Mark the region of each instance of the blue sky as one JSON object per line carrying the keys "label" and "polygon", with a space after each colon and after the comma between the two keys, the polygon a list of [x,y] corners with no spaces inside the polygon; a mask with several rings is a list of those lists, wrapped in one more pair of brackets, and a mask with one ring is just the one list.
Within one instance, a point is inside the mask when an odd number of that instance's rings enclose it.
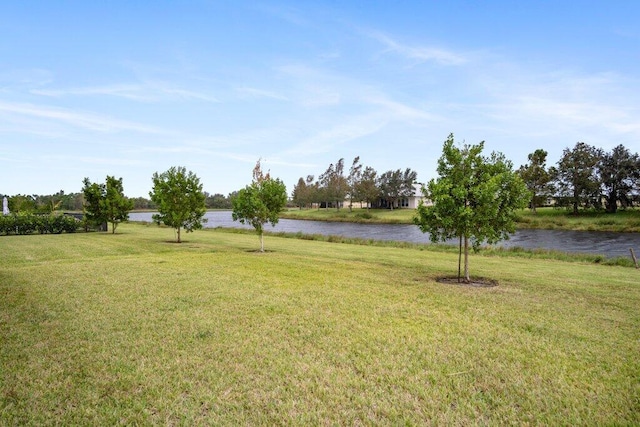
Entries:
{"label": "blue sky", "polygon": [[317,175],[342,157],[348,167],[355,156],[380,172],[409,167],[417,171],[421,183],[433,178],[443,142],[451,131],[459,142],[476,143],[484,139],[486,151],[502,151],[518,168],[537,147],[549,151],[549,164],[555,164],[564,149],[580,141],[608,150],[621,143],[635,153],[640,149],[640,2],[634,1],[367,1],[135,1],[38,1],[3,2],[0,15],[0,194],[46,194],[81,191],[83,177],[102,183],[107,175],[122,177],[126,195],[148,197],[152,174],[182,165],[199,176],[206,192],[227,194],[249,184],[254,163],[262,157],[263,167],[285,182],[290,193],[300,176]]}

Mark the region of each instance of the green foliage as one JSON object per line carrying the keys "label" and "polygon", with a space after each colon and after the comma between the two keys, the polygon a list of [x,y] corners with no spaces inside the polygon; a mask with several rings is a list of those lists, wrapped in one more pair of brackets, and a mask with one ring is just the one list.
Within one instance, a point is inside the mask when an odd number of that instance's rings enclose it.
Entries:
{"label": "green foliage", "polygon": [[404,171],[399,169],[395,170],[391,170],[384,173],[378,178],[379,193],[383,200],[385,200],[388,206],[392,209],[397,205],[398,200],[413,195],[413,185],[416,181],[417,177],[417,173],[408,168]]}
{"label": "green foliage", "polygon": [[355,193],[359,200],[364,200],[367,204],[367,210],[374,203],[377,201],[380,196],[380,190],[377,185],[377,171],[371,167],[367,166],[362,172],[362,174],[356,185],[357,186]]}
{"label": "green foliage", "polygon": [[79,221],[72,216],[57,214],[36,214],[29,212],[20,212],[4,216],[0,214],[0,235],[7,235],[11,234],[24,235],[36,233],[45,234],[59,234],[63,232],[70,233],[76,232],[79,226]]}
{"label": "green foliage", "polygon": [[128,220],[128,214],[131,209],[133,209],[133,201],[129,200],[124,194],[122,180],[122,178],[117,179],[112,176],[107,176],[106,181],[106,193],[103,201],[104,205],[104,210],[107,221],[112,224],[112,233],[115,233],[117,226],[120,222]]}
{"label": "green foliage", "polygon": [[293,203],[301,209],[307,205],[308,201],[308,189],[304,178],[300,177],[297,183],[294,187],[292,194],[292,199]]}
{"label": "green foliage", "polygon": [[604,153],[598,166],[598,170],[606,200],[606,208],[608,212],[613,213],[617,212],[618,202],[624,207],[630,206],[634,184],[640,180],[640,158],[637,154],[633,154],[622,145],[618,145],[609,153]]}
{"label": "green foliage", "polygon": [[536,207],[540,205],[544,199],[553,193],[553,187],[551,183],[553,176],[552,172],[546,166],[547,151],[541,149],[537,149],[532,153],[528,155],[529,164],[520,167],[518,173],[527,187],[531,194],[530,207],[533,212],[536,212]]}
{"label": "green foliage", "polygon": [[481,155],[484,145],[484,141],[477,145],[465,145],[461,148],[455,147],[453,134],[450,134],[443,147],[443,154],[438,162],[438,180],[432,179],[425,190],[425,195],[433,204],[428,206],[421,202],[414,221],[423,232],[429,232],[431,242],[441,242],[455,237],[464,242],[465,269],[464,273],[465,281],[470,281],[468,266],[468,254],[469,240],[475,250],[484,242],[491,244],[509,238],[509,234],[514,232],[518,210],[525,207],[529,198],[529,192],[519,176],[513,172],[511,163],[501,153],[493,153],[488,158]]}
{"label": "green foliage", "polygon": [[344,175],[344,159],[342,158],[335,164],[330,164],[328,168],[319,178],[319,185],[324,201],[327,201],[327,208],[330,202],[335,202],[336,209],[339,210],[349,191],[349,185],[347,179]]}
{"label": "green foliage", "polygon": [[105,207],[104,202],[106,189],[104,184],[92,183],[86,176],[83,181],[84,186],[82,190],[84,198],[83,212],[85,221],[89,224],[95,225],[99,225],[107,222],[107,218],[104,209]]}
{"label": "green foliage", "polygon": [[152,178],[153,188],[150,194],[151,200],[157,207],[159,213],[152,217],[157,224],[163,223],[177,231],[177,242],[181,243],[181,231],[183,227],[188,233],[202,228],[202,224],[207,220],[203,218],[206,211],[205,198],[199,178],[192,172],[183,167],[173,167],[160,174],[154,173]]}
{"label": "green foliage", "polygon": [[8,207],[10,212],[18,213],[19,212],[32,212],[36,211],[37,207],[36,201],[34,197],[29,195],[23,195],[19,194],[14,196],[8,197]]}
{"label": "green foliage", "polygon": [[271,178],[268,173],[263,175],[260,168],[260,162],[259,160],[254,170],[254,179],[252,183],[239,191],[237,195],[232,201],[233,207],[232,217],[234,221],[239,221],[243,224],[249,224],[254,228],[260,237],[261,247],[261,251],[264,252],[264,243],[263,239],[264,229],[264,224],[269,223],[274,226],[278,223],[280,213],[284,210],[287,200],[286,186],[281,180]]}
{"label": "green foliage", "polygon": [[84,204],[83,208],[86,221],[91,224],[100,226],[108,222],[112,224],[112,233],[115,233],[118,224],[124,221],[128,220],[128,214],[135,204],[124,195],[122,178],[117,179],[112,176],[106,176],[106,184],[91,183],[88,178],[83,179],[84,188],[83,186]]}
{"label": "green foliage", "polygon": [[597,166],[603,154],[602,150],[594,147],[582,142],[578,142],[573,149],[566,148],[563,152],[563,156],[558,163],[557,174],[557,184],[559,192],[559,196],[567,199],[567,207],[572,207],[574,214],[577,214],[579,207],[587,208],[591,206],[596,207],[600,207],[600,181],[597,171]]}
{"label": "green foliage", "polygon": [[232,209],[231,198],[231,194],[227,197],[222,194],[218,193],[211,195],[204,191],[205,197],[205,204],[208,209]]}

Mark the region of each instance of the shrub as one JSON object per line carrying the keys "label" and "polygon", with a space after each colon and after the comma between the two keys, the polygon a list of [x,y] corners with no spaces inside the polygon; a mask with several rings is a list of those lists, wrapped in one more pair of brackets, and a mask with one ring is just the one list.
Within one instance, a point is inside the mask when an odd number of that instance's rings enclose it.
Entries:
{"label": "shrub", "polygon": [[35,232],[42,234],[52,233],[53,234],[59,234],[63,232],[71,233],[76,232],[80,224],[78,220],[71,216],[58,214],[40,215],[36,215],[32,213],[18,213],[5,216],[0,216],[0,234],[9,235],[9,234],[26,235]]}

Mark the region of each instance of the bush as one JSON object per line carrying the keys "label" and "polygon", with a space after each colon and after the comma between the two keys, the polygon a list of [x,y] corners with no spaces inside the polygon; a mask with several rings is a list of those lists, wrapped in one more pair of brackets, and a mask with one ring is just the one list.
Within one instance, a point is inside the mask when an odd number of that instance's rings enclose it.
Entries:
{"label": "bush", "polygon": [[59,234],[63,232],[71,233],[76,232],[79,226],[79,221],[73,217],[59,214],[41,215],[36,215],[32,213],[18,213],[5,216],[0,216],[0,234],[8,235],[11,234],[24,235],[31,234],[35,232],[42,234],[52,233],[53,234]]}

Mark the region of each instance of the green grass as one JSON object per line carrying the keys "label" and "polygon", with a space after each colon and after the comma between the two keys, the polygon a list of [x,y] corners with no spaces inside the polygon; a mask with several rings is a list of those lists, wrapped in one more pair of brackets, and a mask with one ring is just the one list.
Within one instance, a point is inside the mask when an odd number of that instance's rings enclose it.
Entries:
{"label": "green grass", "polygon": [[[535,214],[527,209],[520,212],[516,228],[560,229],[564,230],[591,231],[640,232],[640,209],[621,210],[615,214],[609,214],[603,211],[585,211],[576,216],[565,209],[543,208],[538,208]],[[350,213],[347,207],[339,210],[333,209],[290,209],[281,215],[282,218],[327,221],[343,221],[369,223],[397,223],[412,224],[415,213],[415,209],[397,209],[393,210],[381,209],[354,209]]]}
{"label": "green grass", "polygon": [[576,215],[571,212],[564,209],[544,208],[539,208],[535,214],[528,210],[521,212],[518,228],[525,228],[558,229],[564,229],[580,231],[600,231],[623,232],[640,232],[640,209],[634,209],[621,210],[614,214],[610,214],[603,211],[584,211]]}
{"label": "green grass", "polygon": [[259,243],[255,235],[208,230],[185,235],[185,244],[174,244],[171,229],[124,223],[115,234],[0,236],[0,425],[200,425],[437,424],[638,425],[640,421],[640,272],[630,268],[511,257],[472,256],[472,274],[498,280],[497,288],[474,288],[436,283],[435,278],[455,272],[457,255],[408,247],[369,246],[266,237],[266,254],[255,253]]}
{"label": "green grass", "polygon": [[392,210],[388,209],[368,209],[355,208],[350,212],[347,206],[338,210],[334,208],[330,209],[287,209],[281,216],[281,218],[341,222],[378,223],[399,223],[412,224],[415,213],[415,209],[396,209]]}

